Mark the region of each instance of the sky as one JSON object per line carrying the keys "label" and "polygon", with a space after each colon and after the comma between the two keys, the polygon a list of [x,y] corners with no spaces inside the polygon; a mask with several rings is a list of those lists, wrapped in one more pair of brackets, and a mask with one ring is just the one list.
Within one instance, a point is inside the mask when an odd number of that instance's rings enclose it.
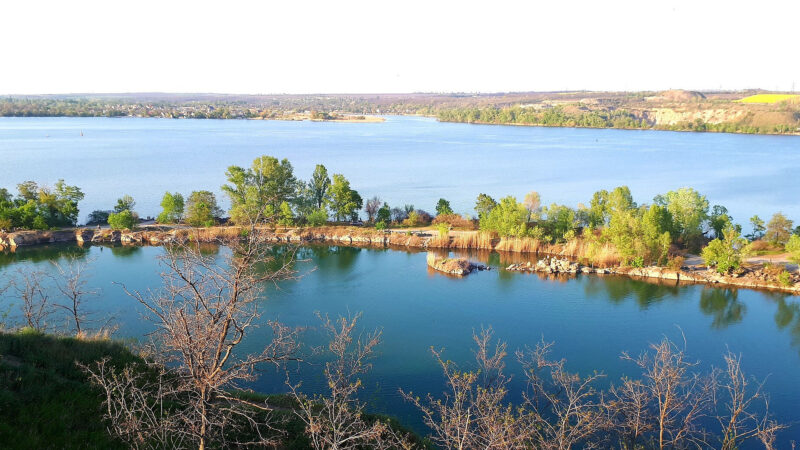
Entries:
{"label": "sky", "polygon": [[796,31],[800,25],[800,0],[719,1],[715,0],[616,0],[442,1],[438,0],[302,1],[128,1],[71,1],[3,0],[0,6],[0,94],[156,92],[201,92],[254,94],[464,92],[583,90],[739,89],[800,90],[800,66]]}

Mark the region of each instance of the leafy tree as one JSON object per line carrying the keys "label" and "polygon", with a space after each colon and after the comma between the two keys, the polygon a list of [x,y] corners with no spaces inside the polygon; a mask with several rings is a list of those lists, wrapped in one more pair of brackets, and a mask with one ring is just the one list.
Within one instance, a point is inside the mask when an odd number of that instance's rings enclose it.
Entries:
{"label": "leafy tree", "polygon": [[288,202],[284,202],[280,204],[279,218],[278,223],[283,226],[292,226],[294,223],[294,214]]}
{"label": "leafy tree", "polygon": [[321,208],[328,194],[328,190],[331,184],[331,182],[327,170],[324,165],[317,164],[313,173],[310,185],[312,196],[317,208]]}
{"label": "leafy tree", "polygon": [[441,215],[452,214],[454,213],[450,205],[449,201],[443,198],[440,198],[437,203],[435,210],[437,215]]}
{"label": "leafy tree", "polygon": [[532,191],[524,196],[523,205],[525,206],[529,213],[528,221],[533,220],[538,220],[539,212],[541,205],[541,198],[539,193],[535,191]]}
{"label": "leafy tree", "polygon": [[337,221],[349,218],[357,219],[357,215],[362,206],[363,201],[357,191],[351,189],[349,181],[342,174],[334,174],[332,183],[329,190],[329,205]]}
{"label": "leafy tree", "polygon": [[734,226],[731,218],[728,214],[728,210],[724,206],[718,205],[714,205],[709,218],[709,226],[714,232],[714,236],[718,238],[723,237],[723,231],[730,226]]}
{"label": "leafy tree", "polygon": [[122,230],[127,229],[132,230],[136,227],[137,220],[133,213],[128,209],[122,211],[109,214],[108,219],[108,223],[113,230]]}
{"label": "leafy tree", "polygon": [[785,247],[786,251],[790,253],[790,257],[793,262],[800,264],[800,235],[792,234],[787,242]]}
{"label": "leafy tree", "polygon": [[564,205],[558,205],[554,203],[543,211],[547,218],[540,224],[548,235],[558,240],[564,240],[566,235],[571,232],[574,232],[576,215],[574,210]]}
{"label": "leafy tree", "polygon": [[729,227],[723,231],[723,238],[717,238],[711,241],[702,251],[702,257],[705,263],[709,267],[714,267],[720,273],[726,273],[739,268],[741,264],[742,250],[747,245],[747,240],[740,237],[739,232],[733,227]]}
{"label": "leafy tree", "polygon": [[377,221],[387,223],[391,222],[391,216],[392,214],[388,204],[384,203],[382,207],[378,210],[376,218]]}
{"label": "leafy tree", "polygon": [[373,196],[372,198],[367,200],[364,209],[367,214],[369,222],[372,222],[381,206],[381,200],[377,196]]}
{"label": "leafy tree", "polygon": [[589,212],[589,227],[593,229],[602,226],[606,224],[609,218],[607,212],[607,206],[609,193],[605,190],[601,190],[594,193],[590,203]]}
{"label": "leafy tree", "polygon": [[656,203],[661,206],[665,206],[672,216],[674,223],[676,234],[682,238],[684,243],[690,244],[702,236],[702,225],[708,218],[709,203],[707,199],[692,188],[684,187],[675,191],[671,191],[664,195],[656,197]]}
{"label": "leafy tree", "polygon": [[161,203],[162,211],[157,218],[157,222],[162,224],[175,223],[179,222],[183,216],[185,203],[183,196],[179,193],[174,193],[166,192],[163,197]]}
{"label": "leafy tree", "polygon": [[624,265],[636,260],[644,263],[662,263],[666,261],[671,240],[670,230],[672,225],[672,220],[669,212],[664,207],[657,205],[652,205],[648,208],[620,210],[611,215],[609,223],[603,230],[603,237],[614,244],[622,257]]}
{"label": "leafy tree", "polygon": [[528,210],[512,196],[508,196],[500,200],[500,203],[480,219],[480,229],[486,231],[493,231],[504,237],[510,236],[521,237],[527,235],[527,226]]}
{"label": "leafy tree", "polygon": [[100,225],[108,223],[108,218],[111,212],[112,211],[108,211],[96,210],[91,212],[88,216],[87,220],[87,224],[93,225],[96,224],[100,224]]}
{"label": "leafy tree", "polygon": [[213,226],[218,218],[222,215],[222,211],[218,206],[214,193],[204,190],[199,191],[193,191],[189,196],[186,203],[186,223],[195,227],[204,227]]}
{"label": "leafy tree", "polygon": [[270,156],[261,156],[253,161],[251,168],[247,169],[236,166],[229,167],[226,173],[229,184],[224,185],[222,189],[229,197],[231,201],[230,217],[236,223],[248,223],[254,221],[268,221],[275,220],[282,202],[293,202],[298,189],[298,183],[293,174],[293,168],[287,159],[280,160]]}
{"label": "leafy tree", "polygon": [[117,200],[117,204],[114,208],[114,213],[119,213],[126,210],[133,212],[136,203],[132,196],[126,194],[122,197]]}
{"label": "leafy tree", "polygon": [[786,243],[792,233],[792,229],[793,221],[788,219],[785,215],[780,212],[776,212],[768,222],[765,237],[768,241],[781,245]]}
{"label": "leafy tree", "polygon": [[58,180],[52,189],[45,186],[40,186],[32,181],[27,181],[18,185],[18,198],[13,199],[7,189],[0,190],[0,222],[5,229],[15,228],[30,229],[45,229],[59,227],[74,226],[77,222],[79,212],[78,204],[85,196],[77,186],[66,185],[63,180]]}
{"label": "leafy tree", "polygon": [[327,223],[328,215],[327,211],[326,211],[324,206],[309,214],[307,218],[309,224],[315,227],[324,225]]}
{"label": "leafy tree", "polygon": [[478,195],[476,202],[475,210],[478,214],[478,218],[480,219],[487,215],[497,206],[497,202],[490,196],[482,193]]}
{"label": "leafy tree", "polygon": [[766,230],[765,223],[758,215],[754,215],[754,216],[750,218],[750,223],[753,232],[746,237],[752,241],[760,239],[764,236]]}

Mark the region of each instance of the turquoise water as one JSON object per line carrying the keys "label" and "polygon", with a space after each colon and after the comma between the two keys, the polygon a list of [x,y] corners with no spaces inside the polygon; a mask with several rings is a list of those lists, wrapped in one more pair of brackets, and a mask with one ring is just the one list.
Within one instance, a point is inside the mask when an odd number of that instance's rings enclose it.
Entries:
{"label": "turquoise water", "polygon": [[530,190],[540,191],[544,205],[555,202],[576,206],[579,202],[587,203],[594,191],[629,184],[637,201],[649,203],[654,195],[682,186],[692,186],[708,196],[710,203],[727,205],[735,220],[745,225],[753,213],[765,218],[779,210],[800,221],[796,176],[800,171],[800,136],[764,136],[597,129],[542,128],[439,123],[432,119],[411,117],[388,117],[386,123],[334,123],[230,120],[188,120],[117,118],[0,118],[0,186],[11,188],[28,179],[50,184],[60,178],[82,187],[87,197],[81,204],[81,221],[93,209],[110,209],[121,194],[134,195],[141,216],[156,215],[163,192],[207,189],[219,193],[227,165],[247,165],[262,153],[291,159],[298,177],[309,179],[315,164],[324,163],[331,173],[344,173],[365,199],[376,194],[393,206],[409,203],[430,211],[441,196],[450,200],[456,212],[472,214],[475,198],[481,191],[497,198],[511,193],[521,199]]}
{"label": "turquoise water", "polygon": [[[471,361],[471,331],[492,325],[498,337],[507,341],[511,350],[534,344],[541,339],[555,342],[555,356],[567,358],[569,369],[586,374],[596,369],[606,373],[608,382],[626,374],[636,374],[631,365],[618,359],[623,350],[635,355],[665,335],[679,342],[685,334],[689,356],[702,361],[702,368],[723,365],[722,355],[726,348],[743,355],[744,370],[759,379],[767,378],[765,389],[772,394],[771,410],[784,421],[800,422],[800,298],[762,291],[721,289],[703,286],[666,286],[619,277],[584,276],[555,279],[500,270],[513,257],[494,254],[474,255],[496,269],[457,279],[434,273],[426,268],[425,253],[340,247],[316,246],[300,249],[295,267],[303,278],[269,289],[264,300],[265,318],[277,319],[291,326],[308,327],[303,340],[309,345],[322,344],[315,312],[336,315],[363,312],[360,323],[363,330],[381,329],[384,337],[371,373],[366,377],[364,396],[372,410],[388,412],[421,429],[420,417],[397,395],[398,387],[420,393],[441,393],[442,379],[429,347],[446,348],[446,358],[468,365]],[[165,250],[161,248],[90,247],[86,249],[64,245],[21,249],[16,253],[0,253],[0,280],[12,276],[18,270],[53,270],[50,262],[71,254],[90,260],[92,286],[102,287],[102,295],[91,302],[94,319],[112,317],[120,326],[116,337],[140,338],[149,329],[134,301],[126,296],[117,282],[135,290],[159,286],[157,257]],[[322,375],[320,365],[304,365],[293,369],[293,378],[311,391],[319,389]],[[285,375],[267,367],[252,388],[265,392],[284,391]],[[509,359],[509,370],[514,376],[512,392],[520,392],[522,378],[517,365]],[[268,330],[259,329],[247,340],[245,348],[256,349]],[[13,300],[7,296],[2,306],[5,311]],[[228,249],[211,247],[211,251],[224,254]]]}

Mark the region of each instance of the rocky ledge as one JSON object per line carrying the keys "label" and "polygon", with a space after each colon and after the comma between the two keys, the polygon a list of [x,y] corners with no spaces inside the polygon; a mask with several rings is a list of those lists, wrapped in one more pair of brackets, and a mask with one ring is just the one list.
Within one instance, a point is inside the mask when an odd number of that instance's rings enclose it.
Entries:
{"label": "rocky ledge", "polygon": [[533,272],[549,274],[615,274],[638,278],[669,280],[676,282],[684,282],[710,284],[718,284],[761,289],[775,289],[800,294],[800,275],[796,273],[790,274],[783,284],[777,282],[761,268],[743,269],[737,273],[733,273],[724,275],[705,268],[693,268],[685,267],[680,270],[676,270],[656,266],[637,268],[626,267],[612,268],[597,268],[590,266],[585,266],[567,259],[552,257],[546,257],[533,263],[529,262],[508,265],[505,270],[512,271]]}
{"label": "rocky ledge", "polygon": [[481,264],[473,263],[464,258],[452,258],[438,257],[433,253],[427,253],[427,265],[435,270],[448,274],[459,276],[464,276],[476,270],[487,270],[488,268]]}

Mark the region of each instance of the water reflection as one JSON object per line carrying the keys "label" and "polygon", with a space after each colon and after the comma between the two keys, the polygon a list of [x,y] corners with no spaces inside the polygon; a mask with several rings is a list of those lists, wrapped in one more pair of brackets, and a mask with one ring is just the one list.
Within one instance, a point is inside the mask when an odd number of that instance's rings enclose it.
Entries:
{"label": "water reflection", "polygon": [[587,276],[584,282],[584,291],[587,297],[606,297],[613,303],[621,303],[632,297],[641,309],[647,309],[651,306],[667,299],[680,299],[681,288],[675,283],[653,283],[621,276]]}
{"label": "water reflection", "polygon": [[0,251],[0,267],[8,266],[13,263],[25,262],[36,263],[47,262],[69,257],[70,258],[82,259],[87,257],[90,251],[88,247],[86,248],[74,245],[66,244],[53,244],[31,247],[25,247],[17,248],[16,251]]}
{"label": "water reflection", "polygon": [[723,329],[732,324],[741,322],[747,310],[746,305],[738,300],[738,289],[727,289],[708,287],[704,287],[701,292],[700,301],[700,310],[705,314],[713,317],[712,328],[719,329]]}

